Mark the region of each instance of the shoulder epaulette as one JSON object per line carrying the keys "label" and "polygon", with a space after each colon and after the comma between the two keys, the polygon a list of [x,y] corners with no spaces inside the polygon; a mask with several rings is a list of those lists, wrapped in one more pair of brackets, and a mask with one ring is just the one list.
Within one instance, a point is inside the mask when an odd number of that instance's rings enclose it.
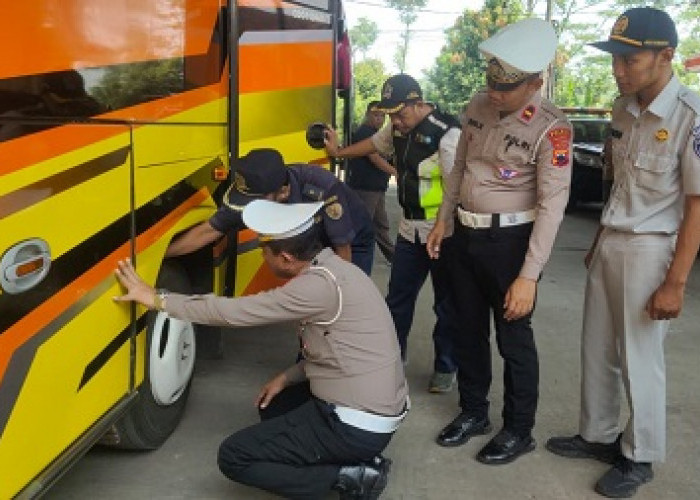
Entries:
{"label": "shoulder epaulette", "polygon": [[679,99],[685,104],[689,107],[698,115],[700,115],[700,95],[687,88],[683,88],[679,93]]}

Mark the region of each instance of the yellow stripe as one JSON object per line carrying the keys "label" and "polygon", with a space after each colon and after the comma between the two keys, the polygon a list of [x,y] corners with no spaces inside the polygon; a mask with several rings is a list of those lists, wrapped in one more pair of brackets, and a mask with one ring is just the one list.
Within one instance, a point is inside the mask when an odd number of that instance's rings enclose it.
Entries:
{"label": "yellow stripe", "polygon": [[610,37],[608,38],[632,45],[641,47],[643,44],[642,42],[625,37],[618,35],[610,35]]}
{"label": "yellow stripe", "polygon": [[318,121],[326,123],[331,115],[331,95],[332,91],[330,87],[323,86],[317,87],[245,94],[240,95],[240,120],[239,137],[241,142],[255,141],[272,136],[287,134],[297,131],[304,132],[311,123]]}

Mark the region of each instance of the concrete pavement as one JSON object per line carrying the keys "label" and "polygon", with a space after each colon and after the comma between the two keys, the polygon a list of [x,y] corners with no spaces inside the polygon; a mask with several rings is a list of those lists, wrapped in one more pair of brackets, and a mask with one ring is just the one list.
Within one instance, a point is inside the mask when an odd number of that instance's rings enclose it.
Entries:
{"label": "concrete pavement", "polygon": [[[510,465],[494,467],[481,464],[472,458],[490,437],[481,435],[461,447],[446,449],[434,444],[436,433],[458,413],[456,390],[446,395],[432,395],[426,391],[432,364],[432,348],[429,336],[434,319],[429,286],[422,290],[409,345],[410,364],[407,368],[413,406],[411,412],[384,454],[395,461],[383,498],[390,500],[512,499],[597,499],[592,487],[608,466],[592,461],[575,461],[558,458],[543,448],[547,437],[577,432],[580,328],[585,272],[582,261],[597,226],[598,211],[590,209],[567,216],[539,288],[538,303],[533,321],[540,354],[541,374],[538,420],[534,433],[538,448]],[[220,474],[216,465],[217,444],[228,434],[258,420],[252,403],[258,389],[267,379],[294,360],[296,341],[291,325],[233,331],[226,339],[226,359],[218,361],[205,361],[198,364],[189,403],[183,422],[161,449],[146,453],[127,453],[99,448],[93,449],[45,496],[49,499],[272,499],[269,495],[232,483]],[[697,434],[700,427],[700,260],[695,266],[682,317],[672,323],[672,332],[667,341],[668,393],[668,461],[655,467],[655,481],[641,488],[635,499],[700,499],[700,457]],[[495,353],[491,416],[495,429],[499,429],[502,403],[502,363]],[[389,269],[378,251],[373,276],[380,289],[385,291]],[[399,217],[395,200],[388,198],[394,222]]]}

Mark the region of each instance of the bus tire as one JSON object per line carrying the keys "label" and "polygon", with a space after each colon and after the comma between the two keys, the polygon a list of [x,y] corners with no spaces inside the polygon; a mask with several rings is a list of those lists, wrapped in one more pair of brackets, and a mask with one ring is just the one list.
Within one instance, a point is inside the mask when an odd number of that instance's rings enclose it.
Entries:
{"label": "bus tire", "polygon": [[[138,390],[138,396],[127,412],[115,425],[117,436],[115,444],[117,448],[137,450],[152,450],[158,448],[177,427],[185,410],[190,388],[195,359],[195,333],[193,324],[170,317],[165,312],[151,311],[148,319],[145,378]],[[165,261],[161,269],[157,281],[157,288],[161,288],[174,292],[187,294],[191,292],[191,286],[184,268],[175,261]]]}

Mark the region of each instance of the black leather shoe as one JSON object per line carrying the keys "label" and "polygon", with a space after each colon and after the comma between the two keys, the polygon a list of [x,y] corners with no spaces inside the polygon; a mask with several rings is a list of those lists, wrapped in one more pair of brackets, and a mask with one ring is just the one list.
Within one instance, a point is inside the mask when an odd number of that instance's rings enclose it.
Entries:
{"label": "black leather shoe", "polygon": [[547,450],[557,455],[569,458],[584,458],[593,459],[610,464],[614,464],[621,456],[619,438],[614,442],[609,444],[598,443],[586,441],[579,435],[568,437],[555,437],[551,438],[547,441],[545,446]]}
{"label": "black leather shoe", "polygon": [[466,413],[461,413],[455,419],[442,430],[436,439],[437,444],[447,447],[452,447],[461,445],[467,442],[471,436],[487,434],[492,430],[491,425],[487,417],[481,417],[470,415]]}
{"label": "black leather shoe", "polygon": [[476,456],[477,460],[483,463],[491,465],[497,465],[510,463],[521,455],[534,450],[536,446],[536,442],[530,435],[523,437],[517,435],[506,429],[502,429],[496,436],[490,440],[487,444]]}
{"label": "black leather shoe", "polygon": [[621,457],[612,468],[605,473],[595,485],[595,491],[604,496],[611,498],[628,498],[633,496],[637,491],[638,487],[653,480],[653,471],[650,463],[635,462],[624,457]]}
{"label": "black leather shoe", "polygon": [[341,467],[334,489],[338,491],[340,500],[376,500],[380,495],[386,486],[389,472],[391,464],[391,460],[381,457],[375,457],[372,462],[351,466],[345,466]]}

